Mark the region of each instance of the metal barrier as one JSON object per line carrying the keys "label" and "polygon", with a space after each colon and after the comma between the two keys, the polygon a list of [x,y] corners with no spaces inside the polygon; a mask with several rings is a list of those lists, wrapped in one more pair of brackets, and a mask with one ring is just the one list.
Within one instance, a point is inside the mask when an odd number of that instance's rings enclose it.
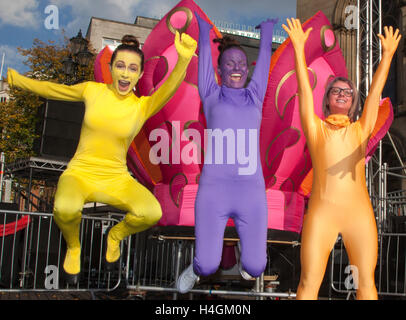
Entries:
{"label": "metal barrier", "polygon": [[[109,292],[117,289],[120,285],[133,292],[159,292],[168,294],[174,299],[180,297],[174,285],[179,275],[192,261],[194,253],[194,237],[174,237],[156,234],[148,230],[129,237],[122,242],[120,262],[114,272],[107,272],[104,268],[105,240],[108,228],[121,220],[122,216],[113,218],[114,214],[106,217],[83,215],[80,232],[80,239],[82,250],[80,282],[75,286],[70,286],[63,282],[63,262],[66,251],[65,242],[50,213],[25,212],[8,210],[0,210],[0,292],[18,292],[79,291],[94,292],[98,291]],[[236,267],[236,272],[221,272],[214,277],[208,277],[200,282],[190,294],[242,296],[260,298],[295,298],[294,283],[284,292],[276,292],[280,280],[272,268],[274,254],[269,254],[266,272],[262,276],[252,281],[243,280]],[[300,244],[296,241],[268,241],[268,251],[273,246],[281,246],[295,251]],[[278,256],[287,263],[284,272],[294,272],[296,263],[290,260],[281,249]],[[237,243],[238,239],[226,237],[225,241]]]}
{"label": "metal barrier", "polygon": [[[139,292],[155,292],[169,294],[174,300],[180,296],[175,287],[176,280],[180,274],[192,261],[194,254],[194,237],[169,236],[147,232],[139,233],[122,242],[122,254],[117,269],[113,272],[107,272],[104,267],[105,238],[109,227],[119,222],[120,218],[83,215],[80,232],[80,239],[82,246],[82,275],[78,284],[74,287],[66,285],[60,275],[66,250],[65,243],[59,230],[53,220],[52,214],[1,210],[0,223],[0,292],[45,291],[101,291],[108,292],[117,289],[121,284],[130,291]],[[272,264],[276,257],[275,252],[269,252],[267,268],[262,276],[252,281],[243,280],[235,267],[235,272],[221,272],[212,277],[203,278],[190,293],[190,298],[194,295],[215,295],[242,296],[259,299],[272,298],[295,298],[295,282],[286,290],[278,291],[281,279],[275,274]],[[376,273],[376,284],[379,296],[406,297],[406,233],[387,233],[379,233],[379,252]],[[339,237],[332,251],[331,260],[330,280],[332,291],[341,294],[347,294],[348,299],[355,291],[351,270],[342,240]],[[398,192],[393,194],[393,198],[387,199],[388,213],[399,212],[404,204],[398,200],[404,196]],[[268,251],[275,245],[296,250],[301,243],[294,241],[282,241],[268,240]],[[278,252],[279,256],[293,272],[298,263]],[[228,242],[238,242],[236,238],[224,238]]]}
{"label": "metal barrier", "polygon": [[406,234],[396,234],[382,234],[380,237],[380,252],[378,266],[378,275],[377,284],[379,295],[395,296],[406,297]]}
{"label": "metal barrier", "polygon": [[[375,273],[375,281],[379,297],[387,296],[394,297],[406,298],[406,234],[385,233],[378,236],[379,244],[379,251],[377,265]],[[355,296],[356,284],[354,280],[355,275],[353,268],[350,264],[341,237],[339,237],[332,251],[331,258],[330,281],[332,289],[337,293],[346,294],[348,298]]]}
{"label": "metal barrier", "polygon": [[[404,167],[394,168],[388,168],[385,162],[380,168],[376,174],[378,178],[378,193],[370,195],[375,212],[378,230],[378,257],[377,266],[375,272],[375,281],[379,297],[391,297],[406,298],[406,190],[402,190],[391,192],[387,192],[387,175],[395,176],[400,179],[405,179],[406,175],[400,175],[392,172],[400,169],[404,170]],[[352,267],[349,262],[341,236],[339,236],[331,253],[330,284],[333,291],[340,294],[347,294],[347,299],[355,294]],[[332,295],[330,292],[330,299]]]}
{"label": "metal barrier", "polygon": [[387,197],[388,205],[387,203],[388,210],[388,214],[391,216],[406,216],[406,190],[398,190],[400,191],[395,191],[387,193]]}
{"label": "metal barrier", "polygon": [[[192,262],[194,254],[194,237],[156,235],[152,234],[146,237],[142,234],[136,234],[130,242],[127,253],[127,288],[136,292],[146,292],[150,291],[171,294],[174,300],[180,296],[175,287],[176,280],[182,271],[188,267]],[[243,280],[238,271],[238,265],[236,265],[235,272],[230,271],[226,272],[218,271],[215,275],[208,277],[202,277],[189,294],[191,298],[194,294],[214,295],[221,295],[255,297],[261,299],[266,298],[295,298],[295,293],[291,291],[283,292],[275,292],[278,285],[278,276],[271,273],[270,261],[273,257],[268,256],[267,269],[262,276],[252,281]],[[268,241],[268,247],[277,244],[294,248],[301,244],[296,241]],[[238,242],[236,238],[225,238],[224,242]],[[290,262],[294,270],[295,263]]]}
{"label": "metal barrier", "polygon": [[121,271],[106,272],[104,268],[103,257],[105,246],[106,229],[119,221],[113,218],[90,216],[83,215],[80,231],[80,240],[82,248],[81,276],[77,285],[73,287],[65,284],[61,272],[66,249],[66,245],[61,233],[53,220],[53,215],[49,213],[40,213],[0,210],[0,291],[15,292],[32,291],[112,291],[119,286],[121,279]]}

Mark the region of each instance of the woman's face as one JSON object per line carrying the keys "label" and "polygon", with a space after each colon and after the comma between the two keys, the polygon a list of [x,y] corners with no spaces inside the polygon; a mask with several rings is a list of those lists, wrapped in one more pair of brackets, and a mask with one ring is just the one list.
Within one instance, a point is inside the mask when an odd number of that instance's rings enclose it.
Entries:
{"label": "woman's face", "polygon": [[111,71],[114,89],[121,95],[126,95],[133,90],[138,81],[141,77],[143,73],[141,70],[141,57],[136,53],[128,51],[122,50],[124,51],[118,51],[112,66],[111,67]]}
{"label": "woman's face", "polygon": [[243,88],[247,79],[248,75],[248,71],[247,58],[244,52],[237,48],[232,48],[225,50],[221,58],[221,62],[218,71],[222,79],[222,84],[228,87],[233,88]]}
{"label": "woman's face", "polygon": [[343,114],[347,115],[352,105],[353,101],[353,91],[348,83],[341,81],[336,81],[333,85],[329,92],[328,98],[328,102],[331,114]]}

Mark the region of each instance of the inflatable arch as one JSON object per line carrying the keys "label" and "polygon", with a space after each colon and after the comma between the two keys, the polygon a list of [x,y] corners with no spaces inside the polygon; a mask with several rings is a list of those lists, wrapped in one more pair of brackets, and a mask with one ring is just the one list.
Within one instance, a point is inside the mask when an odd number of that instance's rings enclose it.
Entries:
{"label": "inflatable arch", "polygon": [[[194,205],[202,163],[198,161],[187,164],[179,160],[179,153],[189,150],[194,143],[194,155],[203,159],[204,149],[202,145],[189,138],[185,138],[188,129],[193,128],[203,136],[206,124],[197,87],[198,51],[189,65],[185,79],[174,96],[160,112],[147,121],[128,151],[127,162],[129,169],[137,179],[152,191],[162,206],[163,216],[158,225],[169,225],[194,226]],[[267,192],[268,206],[268,228],[300,233],[305,209],[306,200],[311,191],[312,173],[312,166],[299,118],[293,47],[288,38],[272,56],[267,90],[263,107],[263,117],[260,132],[261,159]],[[177,57],[173,42],[175,30],[186,32],[197,41],[199,29],[193,11],[211,23],[202,10],[191,0],[182,0],[156,25],[144,44],[145,63],[144,74],[137,86],[136,95],[150,95],[163,83],[175,65]],[[322,117],[321,105],[325,87],[329,80],[337,76],[347,76],[346,65],[334,32],[328,20],[322,12],[318,13],[302,25],[304,29],[313,28],[305,50],[310,79],[313,87],[316,114]],[[389,99],[385,99],[381,105],[379,118],[373,135],[368,144],[368,154],[371,155],[391,124],[393,117],[392,108]],[[106,47],[98,54],[95,64],[95,81],[109,83],[111,79],[108,66],[112,52],[111,48]],[[153,158],[155,146],[163,141],[153,141],[152,134],[156,128],[167,134],[169,146],[168,163],[156,163]],[[217,70],[218,45],[212,43],[213,68]],[[210,34],[211,40],[222,35],[214,26]],[[231,219],[227,226],[234,226]]]}

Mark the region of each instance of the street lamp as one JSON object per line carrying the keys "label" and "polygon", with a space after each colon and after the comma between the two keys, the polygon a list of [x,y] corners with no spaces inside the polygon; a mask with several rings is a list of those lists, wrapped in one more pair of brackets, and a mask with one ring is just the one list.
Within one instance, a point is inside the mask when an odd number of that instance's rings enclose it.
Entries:
{"label": "street lamp", "polygon": [[72,79],[68,82],[71,84],[77,83],[83,80],[84,74],[78,75],[78,66],[86,67],[90,62],[94,54],[88,51],[88,40],[83,37],[80,29],[77,36],[70,39],[70,53],[68,57],[63,61],[63,67],[65,75],[67,75],[68,79]]}
{"label": "street lamp", "polygon": [[75,73],[75,63],[72,58],[72,57],[71,53],[67,58],[64,59],[62,63],[63,63],[63,68],[64,74],[70,77]]}
{"label": "street lamp", "polygon": [[84,50],[87,49],[88,41],[87,39],[83,38],[82,34],[81,29],[80,29],[76,37],[71,38],[70,41],[72,54],[75,55]]}
{"label": "street lamp", "polygon": [[93,54],[88,51],[86,47],[86,50],[82,51],[79,52],[76,56],[78,63],[82,66],[86,66],[90,63],[93,56]]}

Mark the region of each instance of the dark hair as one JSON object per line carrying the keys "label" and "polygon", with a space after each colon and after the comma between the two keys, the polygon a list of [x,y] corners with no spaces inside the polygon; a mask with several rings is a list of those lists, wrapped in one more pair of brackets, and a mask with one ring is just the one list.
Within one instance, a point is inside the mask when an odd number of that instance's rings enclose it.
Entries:
{"label": "dark hair", "polygon": [[118,51],[128,51],[136,53],[141,57],[141,72],[143,71],[144,67],[144,54],[142,50],[141,51],[139,42],[135,36],[129,35],[124,35],[121,40],[121,44],[116,48],[112,55],[110,63],[112,66]]}
{"label": "dark hair", "polygon": [[334,85],[336,82],[341,81],[347,83],[353,91],[352,98],[352,104],[348,112],[348,116],[352,122],[356,121],[360,112],[359,100],[359,96],[358,91],[356,87],[352,81],[346,78],[342,77],[336,77],[327,84],[325,92],[322,103],[322,110],[325,117],[328,117],[331,113],[330,106],[329,108],[328,101],[329,97],[328,97],[331,89]]}
{"label": "dark hair", "polygon": [[219,43],[218,49],[220,53],[218,57],[218,65],[220,65],[221,59],[224,52],[228,49],[232,48],[236,48],[240,50],[247,56],[245,51],[242,47],[240,43],[236,40],[229,36],[225,36],[222,38],[217,38],[212,41],[215,43]]}

